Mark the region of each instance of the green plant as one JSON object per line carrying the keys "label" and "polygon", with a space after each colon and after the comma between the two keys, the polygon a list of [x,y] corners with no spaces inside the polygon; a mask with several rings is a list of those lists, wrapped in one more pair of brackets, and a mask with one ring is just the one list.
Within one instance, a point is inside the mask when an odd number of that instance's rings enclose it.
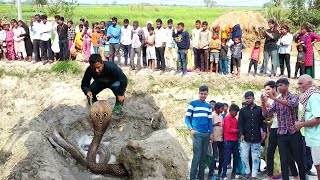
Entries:
{"label": "green plant", "polygon": [[80,74],[78,73],[82,72],[82,68],[80,64],[79,63],[75,61],[67,60],[68,61],[59,62],[55,64],[51,67],[51,71],[54,72],[59,73],[63,73]]}
{"label": "green plant", "polygon": [[0,78],[2,78],[5,74],[5,70],[1,68],[0,71]]}

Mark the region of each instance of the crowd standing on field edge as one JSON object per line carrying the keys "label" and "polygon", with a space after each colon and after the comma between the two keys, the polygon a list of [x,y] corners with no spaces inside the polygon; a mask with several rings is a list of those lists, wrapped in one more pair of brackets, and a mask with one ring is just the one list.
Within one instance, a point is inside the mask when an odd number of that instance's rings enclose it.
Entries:
{"label": "crowd standing on field edge", "polygon": [[[0,29],[0,45],[2,58],[9,61],[22,60],[35,62],[51,63],[55,61],[62,61],[70,59],[88,62],[91,54],[100,54],[103,61],[111,61],[120,66],[129,66],[133,71],[148,67],[150,71],[160,70],[162,74],[173,69],[178,74],[185,75],[189,72],[193,71],[206,73],[213,72],[226,75],[230,73],[239,77],[243,57],[242,53],[247,48],[242,40],[242,32],[241,27],[238,23],[233,27],[226,26],[221,33],[218,25],[211,32],[208,28],[208,22],[197,20],[194,28],[190,34],[186,31],[183,21],[174,26],[173,20],[169,19],[165,28],[161,19],[157,19],[154,27],[152,21],[148,21],[145,27],[140,27],[139,21],[134,21],[131,27],[129,19],[124,19],[122,28],[118,23],[118,19],[114,17],[108,21],[95,22],[91,24],[82,17],[76,27],[71,20],[66,22],[64,18],[56,14],[54,22],[48,22],[46,15],[36,14],[31,20],[29,24],[21,20],[17,21],[13,19],[9,22],[3,19]],[[249,60],[248,74],[250,74],[253,65],[254,71],[253,75],[257,75],[258,69],[258,64],[261,64],[260,75],[267,76],[269,58],[271,62],[271,71],[269,76],[276,76],[278,66],[280,66],[280,77],[283,77],[286,67],[288,79],[292,77],[290,64],[290,55],[293,48],[297,48],[298,52],[294,74],[295,79],[298,75],[307,74],[314,78],[314,64],[313,47],[314,43],[320,41],[320,37],[313,33],[306,24],[301,27],[300,33],[293,37],[287,24],[278,26],[271,18],[268,22],[269,29],[258,27],[265,41],[264,46],[258,39],[252,48]],[[297,43],[297,47],[292,46],[293,40]],[[121,64],[121,56],[125,58]]]}
{"label": "crowd standing on field edge", "polygon": [[[186,114],[186,123],[193,140],[193,158],[190,173],[190,179],[204,179],[204,171],[208,146],[212,146],[213,155],[208,166],[210,170],[208,179],[214,178],[214,170],[218,169],[217,177],[227,179],[226,172],[232,161],[232,174],[230,178],[257,179],[259,171],[262,145],[266,148],[267,154],[264,158],[267,162],[268,179],[275,179],[280,176],[274,172],[280,173],[282,179],[289,180],[288,166],[295,179],[306,179],[306,175],[314,175],[310,170],[314,163],[320,180],[320,158],[316,155],[320,150],[320,119],[319,110],[320,100],[319,91],[313,86],[314,70],[313,43],[320,41],[320,37],[311,32],[307,25],[303,25],[299,34],[295,38],[290,32],[290,28],[285,24],[278,27],[273,20],[268,20],[269,29],[259,28],[263,36],[266,40],[263,49],[260,41],[256,41],[250,55],[249,74],[253,66],[255,76],[258,70],[258,64],[262,64],[260,71],[260,75],[267,76],[269,59],[271,59],[271,76],[276,76],[278,61],[280,65],[280,79],[276,82],[270,81],[265,84],[265,92],[261,97],[261,107],[254,103],[256,97],[252,91],[245,92],[245,102],[240,109],[234,102],[230,105],[212,101],[207,104],[208,87],[202,85],[199,89],[199,100],[191,101]],[[223,32],[217,31],[216,27],[212,33],[208,28],[208,22],[197,20],[191,34],[185,31],[185,24],[181,22],[175,27],[172,19],[168,19],[166,29],[161,19],[157,19],[154,27],[152,21],[148,21],[145,27],[139,27],[139,21],[134,21],[131,27],[129,19],[124,19],[122,27],[118,25],[118,20],[115,16],[109,21],[90,24],[84,19],[80,19],[79,25],[75,27],[72,21],[65,22],[64,18],[56,14],[54,23],[48,21],[47,16],[37,14],[31,20],[29,26],[22,20],[17,21],[12,19],[10,23],[4,22],[0,26],[0,38],[1,56],[9,63],[16,60],[25,60],[33,63],[42,62],[43,64],[72,59],[90,64],[83,78],[81,87],[90,104],[94,103],[97,99],[96,95],[106,88],[111,88],[116,98],[116,102],[113,112],[117,114],[121,113],[127,84],[127,78],[119,67],[128,66],[133,70],[138,71],[143,68],[148,68],[150,72],[158,70],[162,73],[173,70],[183,76],[192,71],[204,73],[213,72],[226,75],[231,74],[240,77],[241,62],[243,57],[242,53],[247,48],[242,41],[242,33],[239,23],[231,28],[227,27]],[[290,56],[293,40],[297,43],[298,57],[297,55],[294,77],[298,78],[299,71],[298,87],[303,95],[299,100],[299,96],[289,91],[289,79],[283,78],[286,65],[288,78],[291,78]],[[298,118],[298,108],[299,102],[303,105],[302,116]],[[124,62],[121,63],[120,48],[123,52]],[[280,164],[274,157],[280,154]],[[220,162],[217,169],[216,161]],[[95,81],[90,84],[92,77]],[[55,35],[53,40],[52,33]]]}

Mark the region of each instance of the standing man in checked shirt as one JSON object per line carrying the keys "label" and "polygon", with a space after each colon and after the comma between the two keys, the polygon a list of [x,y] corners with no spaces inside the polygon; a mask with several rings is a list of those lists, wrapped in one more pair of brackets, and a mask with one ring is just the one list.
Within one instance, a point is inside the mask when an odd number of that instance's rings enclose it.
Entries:
{"label": "standing man in checked shirt", "polygon": [[[190,173],[190,180],[204,179],[205,161],[208,148],[209,142],[213,143],[213,133],[212,112],[212,108],[210,104],[205,101],[208,95],[208,86],[201,86],[199,89],[199,99],[190,102],[188,109],[187,107],[186,119],[185,119],[187,126],[190,131],[193,141],[193,156]],[[196,175],[197,173],[198,171],[198,175]]]}
{"label": "standing man in checked shirt", "polygon": [[301,180],[306,180],[306,171],[304,165],[303,150],[302,137],[301,133],[294,128],[295,124],[298,120],[298,115],[299,95],[289,92],[289,82],[287,78],[280,78],[276,83],[277,87],[281,94],[278,98],[269,92],[265,94],[265,96],[275,101],[268,110],[265,102],[262,102],[262,106],[263,114],[266,118],[271,118],[275,112],[277,114],[278,124],[277,138],[280,157],[281,164],[282,178],[284,180],[289,180],[288,161],[288,151],[290,151],[294,159],[298,166],[299,174]]}

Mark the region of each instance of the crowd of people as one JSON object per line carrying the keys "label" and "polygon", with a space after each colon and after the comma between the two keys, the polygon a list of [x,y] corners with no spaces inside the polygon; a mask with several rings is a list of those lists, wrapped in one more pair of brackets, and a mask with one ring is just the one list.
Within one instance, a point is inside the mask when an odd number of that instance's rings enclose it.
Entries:
{"label": "crowd of people", "polygon": [[[103,60],[115,62],[119,66],[121,58],[120,48],[123,52],[124,61],[120,66],[130,66],[132,70],[138,70],[149,67],[150,71],[160,70],[161,74],[167,71],[173,70],[184,75],[189,71],[210,72],[225,74],[231,73],[236,76],[240,76],[241,62],[243,57],[242,52],[247,48],[242,41],[242,32],[239,23],[233,27],[226,27],[224,31],[220,33],[220,27],[209,31],[208,22],[197,20],[195,26],[190,35],[185,29],[185,25],[181,22],[174,26],[173,19],[168,19],[165,28],[162,19],[157,19],[154,27],[152,21],[148,21],[145,27],[139,27],[139,21],[134,21],[131,27],[129,19],[123,19],[123,26],[119,25],[116,16],[108,21],[95,22],[91,25],[82,17],[76,27],[72,21],[65,22],[64,18],[56,14],[54,22],[48,22],[46,15],[37,14],[32,18],[29,27],[24,21],[12,19],[10,23],[2,22],[0,26],[0,38],[1,56],[5,59],[12,61],[17,59],[45,63],[73,59],[88,62],[91,54],[100,54]],[[269,29],[258,27],[265,41],[264,46],[258,39],[252,49],[249,60],[248,75],[253,65],[255,76],[258,70],[258,64],[262,64],[260,70],[260,75],[267,75],[269,58],[271,61],[271,76],[275,76],[277,72],[277,64],[280,64],[280,78],[284,75],[285,65],[287,69],[288,78],[291,78],[290,55],[293,48],[297,48],[298,52],[294,77],[307,73],[314,78],[313,43],[320,41],[320,37],[310,31],[309,26],[303,25],[300,32],[295,38],[290,32],[289,26],[284,24],[278,27],[273,20],[268,20]],[[294,39],[297,43],[297,47],[291,47]]]}
{"label": "crowd of people", "polygon": [[[226,172],[231,163],[231,158],[233,161],[231,179],[239,178],[244,179],[257,179],[262,157],[266,162],[267,166],[266,168],[268,180],[279,179],[289,180],[290,171],[295,180],[305,180],[307,175],[316,176],[320,179],[320,159],[318,153],[320,150],[320,116],[319,112],[320,102],[320,91],[314,86],[312,77],[306,74],[299,77],[298,82],[299,91],[303,94],[301,98],[289,90],[289,80],[286,78],[281,78],[276,81],[269,81],[264,85],[265,89],[261,96],[261,107],[255,103],[255,96],[253,92],[249,91],[244,94],[245,101],[242,105],[241,109],[233,102],[230,106],[212,100],[208,104],[206,100],[209,91],[207,86],[201,86],[199,89],[199,99],[191,102],[187,109],[185,121],[193,139],[193,156],[190,173],[190,180],[200,179],[204,179],[204,173],[208,146],[212,146],[213,153],[209,170],[208,179],[217,178],[228,179]],[[302,105],[302,113],[298,117],[299,101]],[[313,163],[317,171],[317,175],[311,172],[312,165]],[[218,169],[216,166],[217,159],[219,159],[219,164]],[[214,176],[214,170],[218,170],[216,176]],[[265,148],[266,154],[262,153]],[[279,160],[278,153],[280,156],[280,163]]]}

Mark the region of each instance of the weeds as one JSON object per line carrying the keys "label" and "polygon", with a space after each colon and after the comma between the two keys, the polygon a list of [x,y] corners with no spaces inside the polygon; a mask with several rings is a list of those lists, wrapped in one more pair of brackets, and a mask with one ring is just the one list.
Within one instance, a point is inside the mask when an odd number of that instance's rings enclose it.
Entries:
{"label": "weeds", "polygon": [[5,163],[6,160],[10,157],[12,153],[7,151],[2,148],[0,150],[0,165]]}
{"label": "weeds", "polygon": [[65,73],[78,74],[82,72],[82,68],[80,64],[75,61],[68,60],[68,61],[59,62],[55,64],[51,67],[51,71],[53,72],[60,73]]}
{"label": "weeds", "polygon": [[0,78],[2,78],[5,74],[5,70],[1,68],[0,71]]}
{"label": "weeds", "polygon": [[18,78],[21,79],[25,76],[23,73],[14,71],[7,71],[4,69],[0,69],[0,78],[4,77],[5,75],[8,76],[13,76]]}

